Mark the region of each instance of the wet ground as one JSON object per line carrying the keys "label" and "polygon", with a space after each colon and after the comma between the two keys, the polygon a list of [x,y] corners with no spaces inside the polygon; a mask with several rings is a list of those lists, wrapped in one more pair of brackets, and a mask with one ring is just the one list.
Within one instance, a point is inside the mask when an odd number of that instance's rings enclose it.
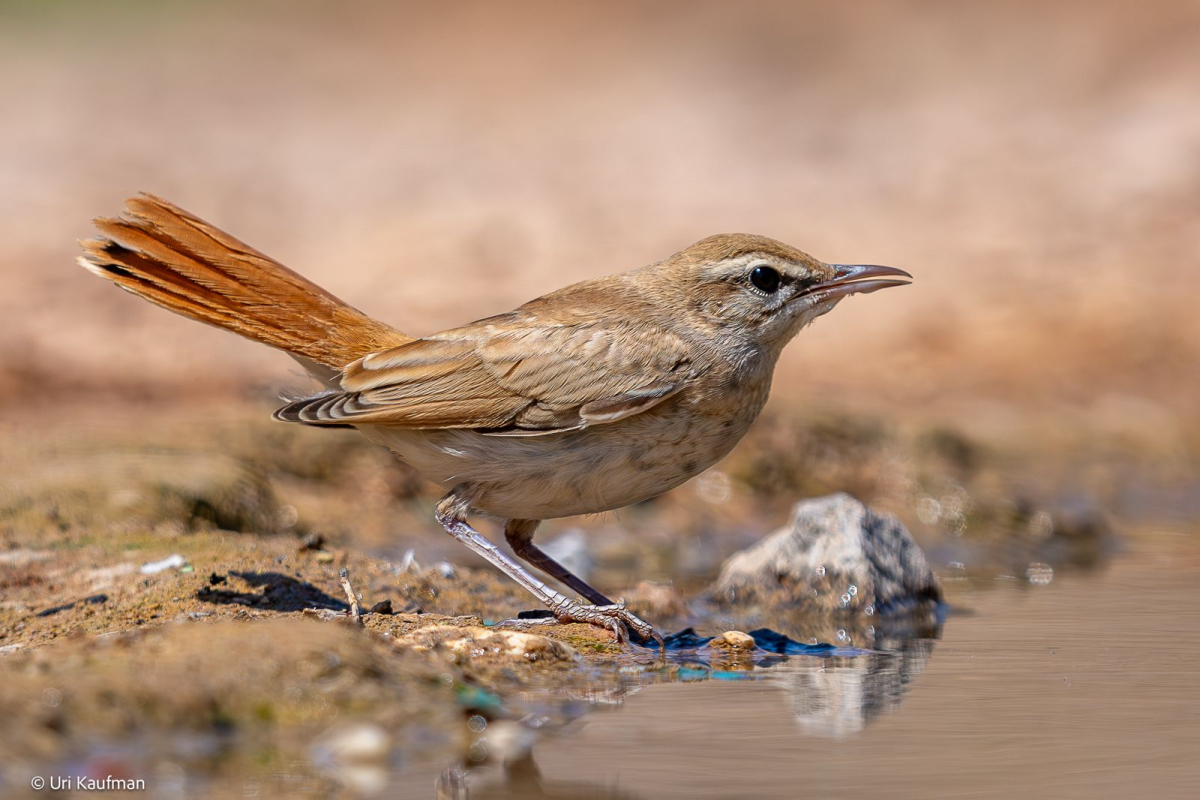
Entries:
{"label": "wet ground", "polygon": [[[719,469],[660,500],[611,516],[549,525],[542,540],[673,635],[665,660],[646,649],[620,647],[606,632],[580,624],[512,634],[495,624],[531,606],[519,589],[460,553],[428,518],[432,492],[355,437],[298,431],[248,416],[213,415],[215,435],[186,424],[196,413],[138,424],[116,417],[7,430],[0,558],[0,789],[19,797],[34,777],[111,775],[144,780],[150,796],[724,797],[882,794],[913,797],[1100,796],[1191,796],[1200,779],[1193,755],[1200,743],[1200,615],[1195,608],[1197,492],[1186,446],[1139,461],[1129,449],[1093,443],[1082,470],[1046,454],[955,434],[824,415],[769,420]],[[763,607],[718,607],[704,593],[724,557],[787,521],[789,500],[844,487],[903,518],[921,542],[946,592],[946,604],[932,619],[816,618]],[[344,568],[366,614],[355,620],[339,576]]]}

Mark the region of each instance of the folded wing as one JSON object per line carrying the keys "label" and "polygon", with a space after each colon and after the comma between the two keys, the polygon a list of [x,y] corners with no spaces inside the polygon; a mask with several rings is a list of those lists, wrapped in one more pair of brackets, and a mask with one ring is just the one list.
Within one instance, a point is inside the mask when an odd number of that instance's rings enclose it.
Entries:
{"label": "folded wing", "polygon": [[564,323],[542,319],[533,314],[517,311],[369,355],[351,364],[344,372],[341,391],[326,393],[292,403],[276,412],[277,419],[317,425],[382,424],[415,428],[470,428],[496,435],[535,435],[579,429],[588,425],[610,423],[645,411],[675,395],[695,373],[681,341],[666,329],[643,323],[618,327],[602,319],[574,319]]}

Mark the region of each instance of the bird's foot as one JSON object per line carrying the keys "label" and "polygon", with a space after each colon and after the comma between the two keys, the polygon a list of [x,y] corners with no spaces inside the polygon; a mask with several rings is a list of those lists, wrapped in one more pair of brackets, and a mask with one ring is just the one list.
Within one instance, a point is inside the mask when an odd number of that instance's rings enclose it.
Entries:
{"label": "bird's foot", "polygon": [[503,625],[522,628],[537,625],[564,623],[583,623],[605,628],[611,631],[618,642],[623,643],[630,641],[632,631],[641,643],[654,641],[661,652],[665,647],[663,637],[648,623],[627,609],[624,600],[608,605],[593,605],[566,600],[549,609],[549,616],[539,617],[528,617],[505,621]]}

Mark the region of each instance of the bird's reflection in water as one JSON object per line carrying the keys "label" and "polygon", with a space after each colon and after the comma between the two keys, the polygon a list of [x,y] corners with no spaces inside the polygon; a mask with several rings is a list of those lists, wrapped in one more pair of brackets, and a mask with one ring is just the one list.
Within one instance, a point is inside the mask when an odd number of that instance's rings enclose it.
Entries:
{"label": "bird's reflection in water", "polygon": [[[663,763],[678,763],[681,753],[700,751],[686,742],[739,741],[760,750],[792,741],[795,736],[852,737],[878,717],[897,708],[930,659],[940,628],[940,619],[923,620],[907,620],[849,632],[835,625],[832,638],[839,632],[847,646],[817,649],[810,655],[781,655],[768,651],[799,652],[814,638],[812,625],[779,625],[789,633],[760,629],[753,632],[761,647],[752,653],[732,653],[709,646],[707,639],[695,638],[702,645],[669,651],[666,665],[641,659],[642,671],[629,681],[630,670],[624,668],[619,686],[581,688],[577,699],[589,698],[591,707],[617,707],[615,714],[575,731],[544,732],[527,737],[524,746],[499,748],[478,764],[465,759],[444,771],[437,783],[438,798],[638,798],[636,775],[643,769],[663,769]],[[552,775],[546,775],[536,760],[552,749]],[[777,689],[782,689],[786,700],[780,705]],[[671,637],[677,647],[686,635]]]}

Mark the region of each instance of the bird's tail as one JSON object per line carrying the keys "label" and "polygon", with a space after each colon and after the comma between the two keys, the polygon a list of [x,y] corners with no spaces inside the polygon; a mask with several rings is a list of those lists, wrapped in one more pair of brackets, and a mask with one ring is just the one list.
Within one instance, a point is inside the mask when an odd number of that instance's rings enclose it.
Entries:
{"label": "bird's tail", "polygon": [[78,259],[80,265],[127,290],[169,310],[288,352],[316,373],[327,377],[364,355],[411,341],[410,337],[366,315],[281,264],[169,202],[145,193],[128,200],[123,218],[102,218],[94,221],[103,237],[82,242],[85,254]]}

